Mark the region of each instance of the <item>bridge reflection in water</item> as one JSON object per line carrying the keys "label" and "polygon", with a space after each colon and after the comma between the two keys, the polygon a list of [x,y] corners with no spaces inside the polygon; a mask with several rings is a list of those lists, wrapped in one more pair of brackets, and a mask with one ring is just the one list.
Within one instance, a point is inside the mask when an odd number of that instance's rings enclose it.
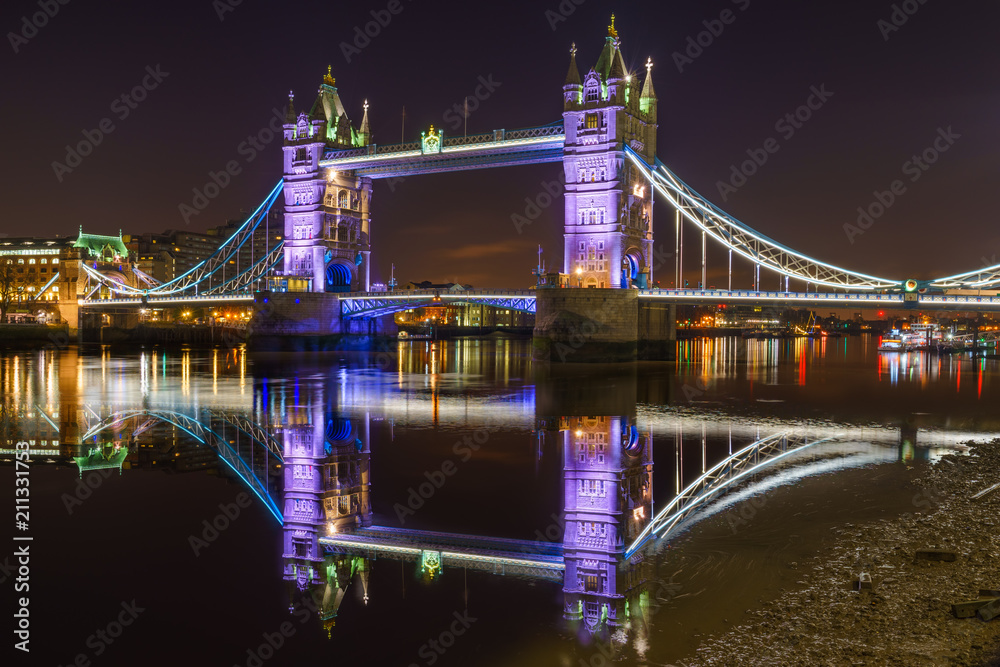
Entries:
{"label": "bridge reflection in water", "polygon": [[[330,632],[351,585],[362,587],[359,597],[368,603],[370,572],[381,559],[409,563],[417,576],[432,582],[449,568],[561,583],[564,619],[591,634],[614,633],[623,628],[638,638],[648,635],[652,559],[665,543],[656,539],[657,525],[677,532],[737,498],[811,474],[913,457],[916,430],[821,426],[762,435],[759,426],[693,417],[637,418],[637,376],[627,374],[615,377],[538,377],[528,400],[534,401],[534,434],[538,458],[559,457],[562,486],[560,520],[542,535],[553,541],[535,541],[374,525],[371,501],[371,453],[368,436],[372,416],[363,406],[381,405],[383,418],[403,417],[418,422],[423,408],[436,420],[440,408],[413,400],[400,404],[363,395],[358,385],[335,387],[336,401],[328,401],[321,391],[311,399],[300,395],[295,413],[280,430],[284,448],[284,575],[292,601],[307,594],[319,601],[322,624]],[[676,498],[653,504],[654,431],[669,454],[668,469],[676,474]],[[685,431],[702,436],[702,474],[688,483],[684,479]],[[709,431],[716,442],[728,430],[729,454],[709,469],[706,444]],[[958,444],[960,434],[927,438],[945,449]],[[436,471],[437,460],[426,465]]]}
{"label": "bridge reflection in water", "polygon": [[[588,370],[592,375],[534,373],[534,386],[507,379],[532,376],[526,360],[520,366],[506,343],[498,342],[490,356],[459,345],[399,358],[398,368],[320,372],[302,367],[303,381],[285,369],[273,381],[262,367],[257,380],[247,380],[242,353],[212,354],[194,362],[187,351],[174,357],[141,354],[138,365],[115,362],[106,353],[82,359],[70,352],[57,359],[39,352],[34,376],[50,378],[44,393],[26,397],[32,386],[16,358],[5,362],[5,396],[21,396],[63,442],[82,442],[63,457],[81,469],[118,468],[148,434],[167,427],[196,443],[249,487],[282,525],[283,574],[292,600],[308,593],[319,601],[322,624],[330,631],[351,586],[361,587],[360,598],[368,600],[370,573],[380,560],[401,561],[430,582],[451,568],[561,583],[564,617],[588,634],[626,629],[639,638],[649,633],[651,569],[665,541],[643,539],[662,525],[675,532],[751,493],[839,467],[910,458],[984,434],[813,423],[806,427],[770,419],[766,423],[667,407],[675,401],[644,386],[642,402],[636,370]],[[470,418],[491,428],[508,426],[528,437],[538,462],[556,462],[562,487],[558,520],[539,535],[544,541],[407,529],[375,523],[372,507],[371,427],[378,420],[421,426],[470,423]],[[475,375],[451,377],[458,394],[444,395],[440,385],[456,363],[497,379],[487,401],[475,395]],[[661,472],[660,497],[654,504],[654,438]],[[193,372],[195,363],[211,363],[211,374]],[[58,458],[57,452],[32,448],[33,455]],[[717,483],[736,479],[724,494]],[[673,504],[684,514],[661,514]],[[438,469],[440,461],[427,461],[427,469]],[[226,379],[221,366],[238,375]]]}

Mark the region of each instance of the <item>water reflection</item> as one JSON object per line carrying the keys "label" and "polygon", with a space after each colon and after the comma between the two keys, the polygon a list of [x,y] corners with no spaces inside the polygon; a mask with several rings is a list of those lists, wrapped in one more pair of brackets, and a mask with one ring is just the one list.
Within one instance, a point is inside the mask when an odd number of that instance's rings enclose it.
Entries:
{"label": "water reflection", "polygon": [[[916,407],[988,395],[998,370],[994,360],[925,355],[878,355],[866,340],[723,341],[687,342],[679,365],[554,371],[531,368],[528,347],[509,341],[412,342],[386,367],[361,359],[250,365],[241,350],[117,353],[106,348],[5,354],[0,358],[5,462],[11,462],[13,441],[28,440],[36,462],[72,466],[81,478],[97,470],[163,469],[175,472],[211,470],[240,482],[281,522],[281,575],[292,603],[306,595],[318,600],[320,622],[333,637],[338,616],[359,613],[372,596],[373,572],[401,562],[407,577],[434,587],[457,571],[529,579],[554,591],[550,615],[583,639],[616,635],[639,647],[651,642],[654,607],[666,580],[659,570],[670,557],[657,547],[627,560],[624,552],[661,507],[709,468],[760,437],[791,430],[810,438],[835,438],[835,443],[790,459],[776,474],[761,475],[693,518],[691,523],[780,483],[792,484],[808,475],[879,462],[930,458],[972,437],[992,437],[992,423],[914,414]],[[447,445],[480,432],[491,434],[476,459],[452,475],[443,465],[461,463]],[[409,484],[427,501],[417,520],[405,524],[395,506],[406,503]],[[831,402],[830,386],[856,396],[845,401],[848,419],[809,410]],[[463,515],[443,501],[451,486],[473,487],[462,499],[474,519],[456,527]],[[882,396],[891,419],[868,419],[872,396]],[[476,497],[477,487],[489,488],[498,477],[507,495],[499,499]],[[514,475],[509,461],[528,456],[535,477]],[[910,403],[898,410],[889,393],[906,389],[926,392],[904,395]],[[402,436],[418,446],[404,449],[395,439]],[[373,479],[410,481],[373,486]]]}

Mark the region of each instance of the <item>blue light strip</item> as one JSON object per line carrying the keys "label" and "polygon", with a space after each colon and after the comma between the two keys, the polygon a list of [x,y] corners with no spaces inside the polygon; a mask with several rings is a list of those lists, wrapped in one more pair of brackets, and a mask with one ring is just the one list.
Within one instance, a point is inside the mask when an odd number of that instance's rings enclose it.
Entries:
{"label": "blue light strip", "polygon": [[[197,271],[203,266],[224,251],[229,253],[225,258],[226,262],[237,253],[250,235],[248,233],[245,238],[230,251],[225,243],[221,246],[206,259],[188,271],[170,281],[152,289],[143,289],[122,285],[113,285],[109,283],[107,278],[89,267],[84,263],[80,263],[88,274],[108,285],[109,289],[117,293],[143,295],[159,295],[170,294],[186,290],[191,288],[212,275],[225,265],[224,261],[217,267],[197,280],[181,287],[170,290],[165,289]],[[230,238],[234,238],[246,229],[252,222],[255,230],[265,216],[261,217],[254,222],[261,210],[266,208],[268,212],[285,184],[282,179],[274,188],[267,197],[238,229],[234,233]]]}
{"label": "blue light strip", "polygon": [[60,273],[57,272],[42,288],[32,299],[32,301],[37,300],[48,288],[52,286],[59,277]]}

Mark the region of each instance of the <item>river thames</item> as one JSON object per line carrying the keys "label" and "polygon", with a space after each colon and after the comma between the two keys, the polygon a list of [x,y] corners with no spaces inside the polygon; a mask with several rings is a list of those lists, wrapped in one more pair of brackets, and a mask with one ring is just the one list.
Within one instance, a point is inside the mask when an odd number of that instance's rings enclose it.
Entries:
{"label": "river thames", "polygon": [[[224,665],[308,664],[497,665],[698,664],[698,647],[742,621],[746,612],[798,585],[805,562],[831,548],[837,527],[919,511],[910,480],[942,456],[999,435],[1000,365],[995,358],[877,352],[877,337],[760,341],[701,339],[678,344],[678,362],[554,368],[532,362],[530,342],[506,339],[407,342],[393,354],[248,358],[243,349],[84,348],[0,353],[4,438],[3,495],[13,501],[14,442],[29,441],[31,454],[31,658],[56,664],[127,664],[174,665],[188,663]],[[749,445],[772,436],[807,446],[745,475],[686,515],[667,538],[650,540],[627,558],[627,550],[678,493]],[[354,532],[372,538],[359,546],[340,539]]]}

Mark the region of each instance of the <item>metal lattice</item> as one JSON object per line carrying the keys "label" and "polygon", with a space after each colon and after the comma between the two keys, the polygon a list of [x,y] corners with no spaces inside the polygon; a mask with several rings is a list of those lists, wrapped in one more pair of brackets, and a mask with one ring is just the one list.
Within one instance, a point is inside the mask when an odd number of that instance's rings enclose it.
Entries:
{"label": "metal lattice", "polygon": [[738,451],[706,472],[684,489],[662,510],[655,516],[625,552],[625,557],[629,558],[654,537],[665,538],[694,511],[703,507],[705,502],[737,481],[765,466],[773,464],[790,454],[821,443],[831,441],[836,437],[829,437],[811,441],[804,437],[779,433],[759,440]]}
{"label": "metal lattice", "polygon": [[780,274],[814,284],[843,289],[869,290],[897,288],[902,284],[900,280],[881,278],[845,269],[814,259],[780,244],[757,232],[720,209],[689,187],[657,159],[653,170],[638,153],[625,145],[625,152],[632,162],[676,210],[714,239],[763,268],[772,270]]}
{"label": "metal lattice", "polygon": [[[213,415],[209,413],[204,421],[176,411],[166,410],[135,409],[116,411],[92,425],[81,438],[81,443],[97,437],[100,433],[114,425],[132,418],[145,418],[144,422],[132,433],[135,435],[151,428],[150,421],[155,420],[171,424],[184,431],[197,441],[214,449],[221,460],[233,470],[255,493],[279,522],[283,524],[283,513],[270,494],[266,482],[261,480],[250,465],[233,448],[228,440],[211,426]],[[270,455],[279,463],[282,461],[281,451],[272,438],[263,441],[258,439],[250,432],[239,427],[259,445],[265,447]],[[233,416],[227,416],[224,421],[236,425]]]}
{"label": "metal lattice", "polygon": [[380,294],[360,293],[348,293],[340,296],[341,314],[344,319],[372,318],[409,309],[446,304],[469,303],[481,304],[528,313],[535,313],[536,302],[533,290],[468,290],[452,293],[433,290],[414,290],[412,291]]}

